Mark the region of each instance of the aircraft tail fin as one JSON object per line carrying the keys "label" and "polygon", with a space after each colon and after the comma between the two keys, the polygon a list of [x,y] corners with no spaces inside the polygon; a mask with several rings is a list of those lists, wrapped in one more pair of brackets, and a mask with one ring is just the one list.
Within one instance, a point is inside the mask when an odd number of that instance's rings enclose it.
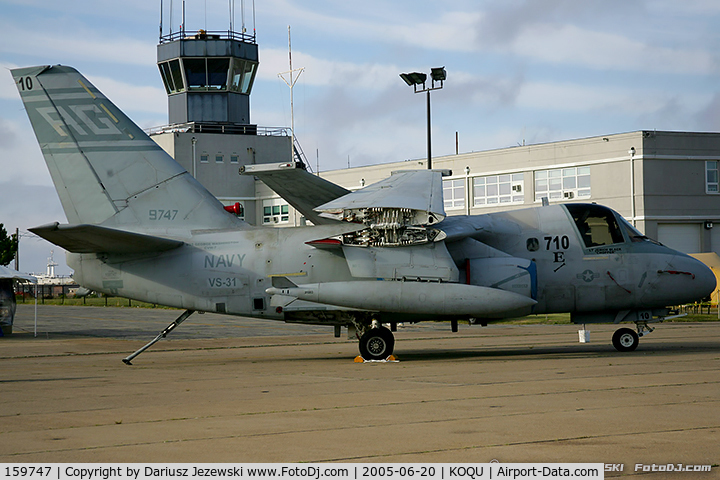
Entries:
{"label": "aircraft tail fin", "polygon": [[223,205],[74,68],[58,65],[14,69],[12,73],[67,217],[71,224],[100,224],[140,230],[178,228],[233,228],[245,223],[223,210]]}

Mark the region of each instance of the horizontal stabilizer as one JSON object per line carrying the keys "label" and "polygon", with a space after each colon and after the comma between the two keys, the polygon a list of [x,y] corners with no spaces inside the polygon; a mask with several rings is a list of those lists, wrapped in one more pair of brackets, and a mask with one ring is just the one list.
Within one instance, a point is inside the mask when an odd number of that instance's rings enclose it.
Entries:
{"label": "horizontal stabilizer", "polygon": [[335,221],[324,218],[314,211],[314,208],[343,196],[351,192],[344,188],[310,173],[296,163],[264,164],[249,165],[242,167],[242,175],[254,175],[289,203],[307,219],[316,225],[336,223]]}
{"label": "horizontal stabilizer", "polygon": [[28,229],[33,233],[73,253],[107,253],[116,254],[145,253],[166,251],[182,246],[185,242],[105,227],[85,224],[73,225],[55,223]]}

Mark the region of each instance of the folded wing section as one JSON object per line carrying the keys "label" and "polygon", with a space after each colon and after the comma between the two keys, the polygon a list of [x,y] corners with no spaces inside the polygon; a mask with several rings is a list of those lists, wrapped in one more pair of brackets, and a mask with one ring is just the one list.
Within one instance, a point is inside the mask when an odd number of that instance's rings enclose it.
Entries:
{"label": "folded wing section", "polygon": [[335,238],[341,245],[387,247],[417,245],[441,240],[445,237],[441,231],[431,227],[441,222],[445,217],[442,193],[442,171],[431,171],[424,170],[394,172],[391,177],[360,190],[346,195],[315,208],[321,217],[342,221],[365,224],[367,228]]}
{"label": "folded wing section", "polygon": [[[391,215],[383,215],[381,221],[397,222],[401,221],[410,225],[432,225],[440,222],[446,215],[444,211],[442,191],[442,171],[419,170],[394,172],[391,177],[327,203],[315,208],[323,216],[340,220],[355,221],[363,221],[367,218],[375,221],[377,212],[386,212]],[[398,215],[398,212],[402,212],[403,219],[391,217]]]}
{"label": "folded wing section", "polygon": [[245,175],[254,175],[289,203],[315,225],[336,223],[335,219],[329,219],[321,216],[314,208],[348,194],[349,190],[321,178],[308,172],[296,162],[289,163],[248,165],[241,168],[241,173]]}

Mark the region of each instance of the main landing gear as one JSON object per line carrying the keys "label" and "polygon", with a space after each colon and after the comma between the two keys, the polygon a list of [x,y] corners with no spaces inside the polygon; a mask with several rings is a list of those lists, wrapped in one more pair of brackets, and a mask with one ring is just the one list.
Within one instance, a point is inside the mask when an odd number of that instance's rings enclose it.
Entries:
{"label": "main landing gear", "polygon": [[387,360],[392,354],[394,349],[395,341],[394,336],[390,329],[381,325],[377,320],[373,320],[371,324],[365,324],[358,322],[354,322],[359,338],[359,346],[360,356],[365,360]]}
{"label": "main landing gear", "polygon": [[387,327],[379,326],[380,327],[368,329],[361,337],[359,341],[359,345],[360,355],[366,360],[385,360],[393,353],[395,341],[392,333]]}

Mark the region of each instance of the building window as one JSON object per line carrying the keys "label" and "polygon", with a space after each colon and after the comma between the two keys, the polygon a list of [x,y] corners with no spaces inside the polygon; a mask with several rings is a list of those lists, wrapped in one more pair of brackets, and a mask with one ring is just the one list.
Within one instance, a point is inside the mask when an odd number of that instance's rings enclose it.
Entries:
{"label": "building window", "polygon": [[719,186],[719,161],[706,161],[706,193],[720,193]]}
{"label": "building window", "polygon": [[481,206],[501,204],[520,203],[524,203],[523,185],[524,174],[521,173],[517,174],[512,174],[477,177],[473,178],[473,190],[474,206]]}
{"label": "building window", "polygon": [[289,222],[289,205],[282,199],[263,200],[263,224],[280,224]]}
{"label": "building window", "polygon": [[209,155],[207,154],[201,154],[200,159],[200,163],[208,163],[209,159]]}
{"label": "building window", "polygon": [[582,198],[588,198],[591,196],[590,179],[590,167],[574,167],[539,171],[534,172],[535,180],[535,201],[541,201],[544,196],[553,201],[568,200]]}
{"label": "building window", "polygon": [[447,210],[451,209],[464,208],[465,206],[465,179],[457,179],[453,180],[443,180],[443,188],[444,208]]}
{"label": "building window", "polygon": [[223,158],[224,158],[222,154],[217,154],[215,158],[216,163],[223,163]]}
{"label": "building window", "polygon": [[239,161],[239,156],[235,154],[234,154],[230,156],[230,163],[233,164],[237,164]]}

